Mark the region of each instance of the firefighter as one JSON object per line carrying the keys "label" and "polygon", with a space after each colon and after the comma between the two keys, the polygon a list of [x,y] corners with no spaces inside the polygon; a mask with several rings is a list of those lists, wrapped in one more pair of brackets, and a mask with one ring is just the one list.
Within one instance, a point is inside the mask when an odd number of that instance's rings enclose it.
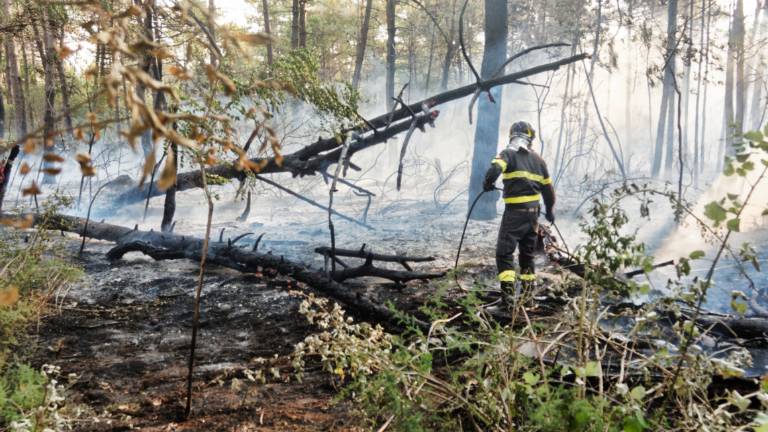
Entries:
{"label": "firefighter", "polygon": [[[505,207],[499,231],[496,252],[496,262],[502,293],[508,296],[513,296],[515,283],[518,278],[525,288],[535,285],[534,253],[537,240],[538,220],[540,213],[540,201],[543,197],[546,210],[546,220],[554,224],[555,194],[545,161],[533,151],[532,144],[536,133],[529,123],[522,120],[513,124],[510,129],[508,146],[493,159],[485,177],[484,186],[485,191],[493,190],[495,181],[501,174],[503,179],[503,196]],[[513,257],[516,247],[519,248],[519,257],[520,275],[516,274]]]}

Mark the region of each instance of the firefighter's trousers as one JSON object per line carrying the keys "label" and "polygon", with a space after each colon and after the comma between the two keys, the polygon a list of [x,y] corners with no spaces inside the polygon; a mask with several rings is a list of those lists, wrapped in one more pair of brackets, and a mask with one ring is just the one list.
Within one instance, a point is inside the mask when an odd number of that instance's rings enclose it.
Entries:
{"label": "firefighter's trousers", "polygon": [[496,260],[498,272],[498,278],[504,288],[514,284],[517,277],[514,264],[514,250],[519,246],[519,258],[520,272],[519,279],[524,282],[535,281],[534,255],[537,239],[539,208],[525,209],[517,209],[507,207],[504,212],[499,230],[496,253]]}

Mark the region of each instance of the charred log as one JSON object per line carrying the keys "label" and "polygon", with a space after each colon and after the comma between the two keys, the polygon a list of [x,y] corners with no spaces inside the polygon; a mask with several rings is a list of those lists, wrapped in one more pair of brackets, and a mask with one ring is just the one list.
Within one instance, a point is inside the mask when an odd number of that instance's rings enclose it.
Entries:
{"label": "charred log", "polygon": [[[350,311],[362,319],[380,323],[391,329],[399,329],[401,325],[395,315],[385,306],[368,297],[354,291],[336,281],[327,277],[324,273],[312,270],[306,266],[277,255],[261,253],[236,247],[233,242],[210,242],[207,255],[207,262],[245,272],[258,272],[265,268],[272,269],[278,273],[292,278],[343,304]],[[89,238],[114,242],[118,244],[107,253],[110,259],[119,259],[127,253],[133,251],[142,252],[155,259],[183,259],[200,260],[203,243],[202,239],[165,232],[146,231],[105,223],[99,223],[72,216],[58,214],[52,215],[29,214],[22,217],[31,220],[33,224],[47,229],[64,231],[79,234]],[[415,321],[419,325],[428,330],[428,324]]]}

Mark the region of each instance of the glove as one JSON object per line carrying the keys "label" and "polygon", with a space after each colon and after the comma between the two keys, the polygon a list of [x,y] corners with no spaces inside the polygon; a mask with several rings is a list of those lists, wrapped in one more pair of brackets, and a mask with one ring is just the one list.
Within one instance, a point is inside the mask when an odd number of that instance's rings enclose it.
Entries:
{"label": "glove", "polygon": [[553,211],[547,211],[545,217],[548,222],[554,224],[555,220],[555,216]]}
{"label": "glove", "polygon": [[485,192],[492,191],[496,188],[495,187],[494,183],[484,182],[483,187],[483,189]]}

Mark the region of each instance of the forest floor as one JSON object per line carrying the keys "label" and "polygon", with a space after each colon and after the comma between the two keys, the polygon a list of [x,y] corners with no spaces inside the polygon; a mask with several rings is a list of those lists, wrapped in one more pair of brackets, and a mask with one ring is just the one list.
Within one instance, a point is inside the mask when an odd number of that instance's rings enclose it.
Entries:
{"label": "forest floor", "polygon": [[[82,257],[72,259],[84,269],[85,277],[61,295],[41,322],[38,332],[38,348],[33,364],[57,364],[65,376],[74,372],[78,378],[69,391],[68,405],[83,409],[73,420],[75,430],[94,431],[141,429],[146,430],[298,431],[355,430],[359,424],[347,403],[333,401],[339,389],[337,379],[310,362],[301,383],[295,380],[289,358],[295,344],[317,330],[297,312],[302,298],[289,293],[300,288],[291,279],[265,273],[245,274],[212,265],[207,268],[201,302],[201,321],[197,347],[191,420],[183,421],[190,331],[198,264],[187,260],[155,261],[136,252],[110,263],[104,256],[113,244],[89,240]],[[419,270],[446,270],[452,266],[463,219],[450,213],[441,218],[422,214],[433,223],[414,223],[413,205],[377,215],[377,232],[340,224],[350,234],[381,252],[407,252],[416,255],[436,255],[437,261],[418,265]],[[260,248],[312,263],[314,247],[327,244],[327,229],[307,227],[295,236],[281,229],[265,236]],[[429,284],[414,281],[399,290],[383,280],[369,280],[349,284],[384,303],[391,300],[402,310],[416,310],[435,290]],[[493,275],[493,247],[496,235],[496,221],[473,223],[461,261],[472,262],[476,270]],[[75,258],[80,240],[70,235],[64,241]],[[347,241],[343,247],[360,247]]]}
{"label": "forest floor", "polygon": [[[297,311],[302,299],[289,293],[302,287],[287,278],[264,273],[246,274],[213,266],[207,268],[201,303],[201,324],[197,347],[191,420],[183,421],[190,328],[198,269],[197,263],[181,260],[157,262],[136,252],[112,263],[104,255],[113,245],[90,240],[82,257],[73,259],[85,270],[86,277],[63,293],[41,322],[35,365],[50,364],[60,365],[63,375],[74,373],[79,377],[69,391],[69,405],[83,408],[73,421],[75,430],[95,431],[141,429],[146,430],[298,431],[357,430],[360,424],[350,404],[334,400],[340,385],[332,375],[320,370],[320,365],[310,363],[301,384],[294,379],[289,357],[295,344],[316,331]],[[337,247],[356,249],[363,244],[375,252],[435,256],[434,262],[417,265],[417,270],[442,271],[452,268],[465,214],[463,202],[444,207],[425,201],[402,199],[372,210],[368,222],[377,229],[370,230],[336,219]],[[295,200],[275,198],[255,202],[251,217],[244,222],[235,222],[244,203],[225,199],[217,204],[212,237],[232,238],[244,232],[266,233],[258,249],[320,267],[324,261],[312,249],[329,244],[327,215],[319,210],[298,211]],[[473,270],[463,285],[471,285],[474,278],[489,279],[494,275],[494,250],[499,220],[473,222],[469,225],[461,262]],[[434,284],[413,282],[398,290],[378,279],[350,283],[350,287],[382,302],[392,301],[402,310],[413,311],[436,290]],[[176,232],[201,236],[205,222],[194,218],[203,206],[200,196],[183,194]],[[115,213],[96,216],[128,227],[141,220],[144,205],[134,205]],[[580,233],[575,219],[563,218],[557,222],[569,243],[575,244]],[[153,200],[147,220],[157,222],[162,209]],[[361,211],[360,202],[352,206],[339,206],[339,210],[358,217]],[[68,245],[75,257],[79,240],[69,236]],[[566,198],[561,203],[562,214],[576,206]],[[139,223],[140,229],[150,229],[150,223]]]}

